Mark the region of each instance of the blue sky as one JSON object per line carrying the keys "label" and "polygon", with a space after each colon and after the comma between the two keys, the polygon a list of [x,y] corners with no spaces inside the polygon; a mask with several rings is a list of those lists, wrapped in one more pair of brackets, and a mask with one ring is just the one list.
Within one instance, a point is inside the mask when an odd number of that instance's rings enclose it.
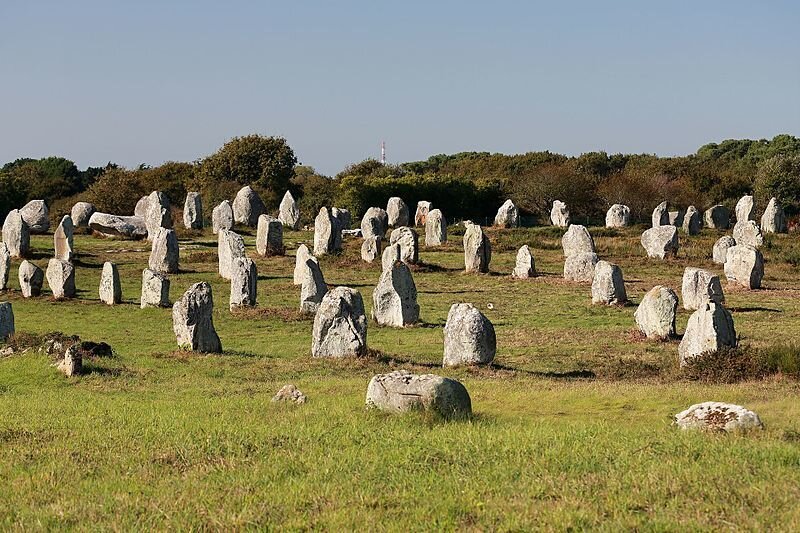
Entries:
{"label": "blue sky", "polygon": [[385,139],[390,162],[422,159],[434,154],[473,150],[515,153],[545,149],[573,155],[588,151],[687,154],[706,143],[731,138],[768,138],[780,133],[800,134],[800,2],[691,1],[651,2],[415,1],[373,2],[233,1],[0,0],[0,163],[24,156],[64,155],[82,167],[113,161],[127,166],[202,158],[232,137],[255,132],[286,137],[301,162],[331,175],[347,164],[379,155],[379,142]]}

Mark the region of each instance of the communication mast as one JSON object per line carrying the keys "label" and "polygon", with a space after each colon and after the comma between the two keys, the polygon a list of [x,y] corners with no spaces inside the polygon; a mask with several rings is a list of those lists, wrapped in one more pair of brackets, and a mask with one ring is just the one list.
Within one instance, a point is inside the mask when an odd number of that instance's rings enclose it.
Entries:
{"label": "communication mast", "polygon": [[385,165],[386,163],[386,154],[385,141],[381,141],[381,156],[380,160],[381,164]]}

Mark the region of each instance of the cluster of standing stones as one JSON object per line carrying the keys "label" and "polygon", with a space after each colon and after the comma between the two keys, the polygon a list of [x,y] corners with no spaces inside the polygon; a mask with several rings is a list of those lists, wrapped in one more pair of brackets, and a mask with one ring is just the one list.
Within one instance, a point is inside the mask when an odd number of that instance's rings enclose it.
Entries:
{"label": "cluster of standing stones", "polygon": [[[371,207],[363,215],[359,229],[351,230],[351,215],[346,209],[322,207],[314,220],[313,252],[301,244],[295,255],[294,284],[300,286],[300,312],[314,315],[311,348],[312,357],[344,358],[367,354],[367,319],[361,293],[349,287],[328,288],[317,257],[341,252],[343,233],[362,237],[361,258],[368,263],[381,259],[382,272],[373,293],[372,321],[381,326],[401,328],[418,322],[420,313],[412,269],[419,261],[419,227],[424,228],[424,246],[435,247],[447,243],[447,223],[442,211],[426,201],[418,202],[413,218],[402,198],[390,197],[386,209]],[[133,217],[102,213],[86,202],[77,203],[54,232],[54,257],[49,260],[46,273],[24,258],[29,255],[30,235],[44,233],[49,229],[48,207],[39,199],[9,213],[3,225],[0,246],[0,290],[7,289],[11,258],[23,259],[18,272],[23,297],[39,296],[45,278],[56,300],[76,297],[73,234],[76,228],[87,228],[104,236],[151,240],[150,259],[142,274],[141,307],[169,307],[170,275],[179,272],[180,252],[168,198],[158,190],[138,200]],[[256,306],[258,276],[255,262],[246,255],[244,241],[234,230],[235,224],[256,228],[256,252],[263,256],[284,255],[283,228],[298,230],[301,214],[289,190],[279,205],[277,218],[271,217],[256,191],[247,185],[238,192],[232,203],[225,199],[212,210],[212,232],[218,236],[218,273],[230,283],[229,310]],[[685,268],[681,290],[684,308],[693,311],[678,350],[681,366],[702,354],[737,345],[736,334],[730,312],[724,308],[724,296],[719,277],[703,269]],[[366,405],[388,411],[431,409],[446,417],[462,417],[471,414],[470,396],[462,384],[449,378],[400,371],[375,376],[368,385]],[[786,218],[778,201],[772,197],[759,224],[752,220],[753,196],[745,196],[737,203],[733,232],[718,239],[711,252],[714,262],[723,264],[727,281],[751,289],[760,287],[765,262],[758,249],[763,243],[763,233],[786,232]],[[563,228],[564,279],[591,284],[592,304],[621,305],[628,301],[621,267],[598,257],[593,239],[586,227],[572,223],[567,205],[556,199],[551,207],[551,224]],[[451,305],[444,330],[443,366],[491,364],[497,351],[494,325],[473,304],[464,302]],[[684,211],[670,211],[664,201],[653,210],[652,227],[643,233],[640,241],[649,258],[663,259],[678,254],[678,231],[694,236],[702,227],[729,230],[731,215],[719,204],[701,213],[692,205]],[[192,351],[221,352],[223,347],[212,322],[213,296],[208,282],[194,283],[173,306],[173,330],[179,347]],[[633,316],[637,327],[647,338],[664,339],[674,336],[678,296],[673,289],[658,284],[644,296]],[[480,225],[465,220],[463,242],[465,272],[489,272],[492,245]],[[699,404],[676,416],[680,427],[694,427],[716,410],[736,412],[736,419],[760,426],[757,415],[728,404]],[[100,300],[110,306],[122,302],[118,269],[113,262],[104,263],[99,286]],[[203,209],[200,194],[189,192],[183,208],[183,227],[190,230],[203,229]],[[536,276],[535,261],[526,244],[517,251],[512,277],[522,279]],[[519,211],[509,199],[498,210],[493,224],[504,229],[520,226]],[[614,203],[607,212],[605,224],[610,229],[632,224],[629,206]],[[0,303],[0,339],[14,334],[14,317],[10,302]],[[294,388],[275,397],[305,401],[305,396]]]}

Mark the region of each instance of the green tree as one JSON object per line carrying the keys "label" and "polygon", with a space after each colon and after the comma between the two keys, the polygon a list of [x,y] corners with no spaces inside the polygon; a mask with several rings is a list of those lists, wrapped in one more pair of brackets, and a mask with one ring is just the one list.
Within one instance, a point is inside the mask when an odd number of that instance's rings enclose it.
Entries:
{"label": "green tree", "polygon": [[755,192],[760,202],[765,202],[773,196],[779,198],[788,216],[793,216],[800,213],[800,153],[790,156],[778,155],[766,160],[759,165],[756,179]]}

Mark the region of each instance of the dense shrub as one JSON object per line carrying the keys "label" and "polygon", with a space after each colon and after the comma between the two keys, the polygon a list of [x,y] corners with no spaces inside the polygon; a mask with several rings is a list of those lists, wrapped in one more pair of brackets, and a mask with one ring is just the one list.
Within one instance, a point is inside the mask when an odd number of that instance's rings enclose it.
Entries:
{"label": "dense shrub", "polygon": [[681,369],[682,376],[688,379],[711,383],[732,383],[748,380],[762,379],[772,375],[781,374],[796,378],[800,376],[800,346],[794,345],[777,345],[764,348],[755,348],[748,346],[740,346],[736,348],[726,348],[697,357]]}
{"label": "dense shrub", "polygon": [[800,215],[800,153],[789,156],[781,155],[773,157],[764,161],[759,165],[755,185],[755,194],[762,202],[766,202],[773,196],[779,198],[788,216]]}

